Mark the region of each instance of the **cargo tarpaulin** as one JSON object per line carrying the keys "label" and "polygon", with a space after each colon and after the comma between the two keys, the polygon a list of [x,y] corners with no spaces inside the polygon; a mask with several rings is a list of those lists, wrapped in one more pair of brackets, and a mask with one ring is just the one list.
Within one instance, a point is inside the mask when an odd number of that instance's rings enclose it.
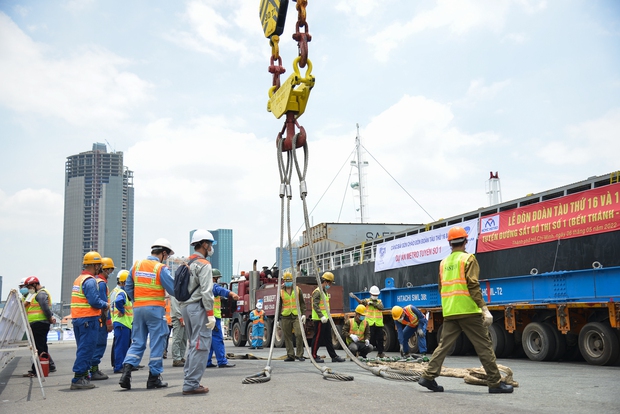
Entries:
{"label": "cargo tarpaulin", "polygon": [[401,238],[383,243],[377,246],[375,265],[375,272],[392,269],[433,262],[441,260],[449,255],[451,251],[447,239],[448,230],[452,227],[459,226],[464,227],[468,234],[467,252],[476,252],[476,243],[478,236],[478,219],[474,219],[451,226],[411,235]]}
{"label": "cargo tarpaulin", "polygon": [[601,187],[511,210],[480,218],[480,234],[477,253],[487,252],[526,246],[566,239],[586,236],[620,230],[620,183]]}

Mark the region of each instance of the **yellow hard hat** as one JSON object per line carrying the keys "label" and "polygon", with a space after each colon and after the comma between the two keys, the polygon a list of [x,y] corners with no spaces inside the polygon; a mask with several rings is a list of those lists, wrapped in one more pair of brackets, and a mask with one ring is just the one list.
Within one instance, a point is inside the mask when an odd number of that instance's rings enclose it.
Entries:
{"label": "yellow hard hat", "polygon": [[365,306],[360,304],[360,305],[357,306],[355,310],[356,313],[361,315],[364,316],[366,315],[366,308]]}
{"label": "yellow hard hat", "polygon": [[285,281],[292,281],[293,279],[293,277],[291,272],[285,272],[283,275],[282,280]]}
{"label": "yellow hard hat", "polygon": [[322,275],[322,279],[326,281],[332,282],[333,283],[335,279],[334,274],[330,272],[326,272]]}
{"label": "yellow hard hat", "polygon": [[93,251],[86,253],[83,259],[83,263],[84,265],[91,264],[100,264],[102,263],[102,259],[101,255],[97,252],[96,251]]}
{"label": "yellow hard hat", "polygon": [[103,265],[103,269],[113,269],[115,268],[114,263],[112,259],[108,257],[103,257],[102,260]]}
{"label": "yellow hard hat", "polygon": [[394,320],[396,320],[400,318],[403,312],[403,308],[399,306],[394,306],[392,309],[392,316]]}
{"label": "yellow hard hat", "polygon": [[120,282],[126,282],[126,280],[129,274],[129,271],[127,270],[122,270],[118,273],[117,277]]}

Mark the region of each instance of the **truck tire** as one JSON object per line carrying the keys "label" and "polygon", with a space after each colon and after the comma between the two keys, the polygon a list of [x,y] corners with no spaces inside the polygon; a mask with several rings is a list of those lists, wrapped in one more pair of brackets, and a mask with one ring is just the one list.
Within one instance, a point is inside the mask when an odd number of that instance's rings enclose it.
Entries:
{"label": "truck tire", "polygon": [[562,334],[553,323],[548,323],[555,338],[555,342],[556,344],[554,353],[550,360],[553,361],[557,361],[564,358],[566,354],[567,348],[567,344],[566,335]]}
{"label": "truck tire", "polygon": [[233,325],[232,331],[232,335],[231,335],[234,346],[238,347],[242,347],[246,344],[246,340],[243,337],[243,335],[241,331],[241,327],[239,322],[235,322]]}
{"label": "truck tire", "polygon": [[263,338],[263,347],[268,348],[266,347],[270,347],[273,325],[273,320],[269,318],[265,318]]}
{"label": "truck tire", "polygon": [[588,364],[597,365],[610,365],[616,362],[620,353],[620,347],[618,337],[612,328],[606,324],[598,322],[590,322],[583,327],[579,335],[579,347],[582,355]]}
{"label": "truck tire", "polygon": [[247,326],[246,331],[246,335],[247,341],[249,346],[252,346],[252,322],[250,321]]}
{"label": "truck tire", "polygon": [[555,336],[549,324],[537,322],[532,322],[526,326],[523,332],[522,342],[524,351],[530,360],[537,361],[549,361],[554,355],[556,351],[556,343]]}
{"label": "truck tire", "polygon": [[408,342],[409,346],[409,351],[410,353],[419,354],[419,350],[418,339],[417,333],[414,333],[410,338]]}
{"label": "truck tire", "polygon": [[[336,333],[332,328],[331,331],[332,344],[335,350],[337,350],[342,349],[337,336],[341,336],[341,334],[343,326],[338,324],[336,324]],[[331,328],[331,323],[330,326]]]}
{"label": "truck tire", "polygon": [[506,354],[505,349],[505,338],[502,332],[504,331],[503,327],[498,323],[496,322],[488,327],[489,334],[493,345],[493,350],[497,358],[502,358]]}
{"label": "truck tire", "polygon": [[398,343],[397,334],[392,320],[384,320],[383,333],[384,344],[384,348],[385,352],[389,352],[398,351]]}
{"label": "truck tire", "polygon": [[276,327],[276,331],[275,342],[274,347],[281,348],[283,348],[285,345],[284,337],[282,329],[277,327],[277,324]]}

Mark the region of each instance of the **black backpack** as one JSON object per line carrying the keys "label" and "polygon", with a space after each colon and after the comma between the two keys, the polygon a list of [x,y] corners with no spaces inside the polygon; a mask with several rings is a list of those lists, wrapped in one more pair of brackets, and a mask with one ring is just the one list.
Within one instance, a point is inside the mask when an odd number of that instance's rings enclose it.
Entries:
{"label": "black backpack", "polygon": [[191,276],[191,272],[189,266],[192,262],[199,258],[195,258],[190,260],[188,264],[183,264],[177,268],[175,272],[174,287],[174,295],[177,300],[181,302],[184,302],[190,299],[195,290],[201,285],[199,283],[190,293],[189,288],[189,283]]}

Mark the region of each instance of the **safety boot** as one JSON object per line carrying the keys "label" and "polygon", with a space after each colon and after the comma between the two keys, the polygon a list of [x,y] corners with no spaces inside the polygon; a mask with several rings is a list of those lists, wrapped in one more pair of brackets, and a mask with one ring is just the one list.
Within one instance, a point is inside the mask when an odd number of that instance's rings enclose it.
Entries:
{"label": "safety boot", "polygon": [[122,368],[122,374],[119,381],[119,385],[123,388],[127,389],[131,389],[131,373],[133,369],[133,367],[131,364],[125,363]]}
{"label": "safety boot", "polygon": [[512,393],[514,389],[512,385],[507,384],[503,382],[500,382],[499,386],[491,388],[489,388],[489,393]]}
{"label": "safety boot", "polygon": [[423,377],[422,377],[418,380],[418,384],[434,392],[443,392],[444,390],[443,386],[438,385],[436,381],[434,380],[429,380]]}
{"label": "safety boot", "polygon": [[90,379],[91,381],[96,380],[105,380],[109,378],[108,375],[99,370],[99,366],[95,366],[91,368],[90,373]]}
{"label": "safety boot", "polygon": [[95,385],[90,383],[88,376],[82,376],[74,378],[73,379],[70,388],[72,390],[88,389],[92,389],[95,388]]}
{"label": "safety boot", "polygon": [[161,381],[163,380],[160,374],[154,374],[150,372],[149,371],[149,376],[147,382],[147,389],[151,389],[167,387],[169,383]]}

